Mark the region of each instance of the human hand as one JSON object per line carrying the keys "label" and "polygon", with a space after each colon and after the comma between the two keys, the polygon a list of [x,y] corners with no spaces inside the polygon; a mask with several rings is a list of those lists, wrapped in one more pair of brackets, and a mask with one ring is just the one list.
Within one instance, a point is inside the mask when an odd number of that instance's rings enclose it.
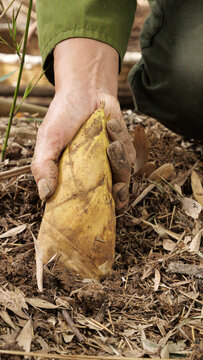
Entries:
{"label": "human hand", "polygon": [[119,210],[127,205],[128,201],[128,191],[131,168],[131,164],[135,159],[135,151],[125,125],[122,120],[120,108],[119,104],[116,98],[117,94],[118,72],[118,55],[116,51],[108,45],[95,40],[94,39],[68,39],[57,45],[54,51],[55,95],[51,103],[47,113],[38,132],[34,156],[32,163],[32,171],[37,183],[40,198],[44,200],[51,196],[54,192],[56,188],[58,179],[58,169],[57,162],[62,151],[72,139],[82,125],[91,115],[100,106],[101,102],[105,103],[105,114],[111,116],[112,120],[109,121],[107,125],[108,134],[112,142],[108,148],[108,154],[112,170],[113,178],[113,194],[115,199],[116,207]]}

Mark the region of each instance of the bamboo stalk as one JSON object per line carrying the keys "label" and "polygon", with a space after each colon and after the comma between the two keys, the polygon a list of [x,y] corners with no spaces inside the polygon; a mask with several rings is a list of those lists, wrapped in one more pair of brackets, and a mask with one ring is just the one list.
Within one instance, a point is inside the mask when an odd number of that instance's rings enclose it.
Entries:
{"label": "bamboo stalk", "polygon": [[[0,354],[28,356],[52,359],[56,359],[79,360],[141,360],[142,358],[129,357],[117,356],[98,356],[78,355],[71,355],[55,354],[35,352],[27,352],[11,350],[0,350]],[[158,358],[151,358],[151,360],[158,360]],[[180,360],[182,359],[187,360],[187,358],[183,357],[185,358],[179,358]],[[167,358],[163,359],[161,360],[171,360]]]}
{"label": "bamboo stalk", "polygon": [[[27,112],[32,114],[37,113],[38,113],[39,116],[45,116],[47,111],[47,108],[43,106],[36,105],[27,103],[22,103],[20,106],[19,110],[22,112]],[[0,97],[0,114],[1,116],[5,116],[8,115],[10,107],[12,103],[12,100],[4,98],[5,97]],[[17,101],[16,103],[17,107],[19,103]]]}
{"label": "bamboo stalk", "polygon": [[0,172],[0,180],[4,180],[12,177],[18,176],[23,174],[30,173],[31,171],[31,165],[27,165],[25,166],[21,166],[23,167],[16,168],[2,172],[1,174]]}
{"label": "bamboo stalk", "polygon": [[7,146],[8,138],[9,138],[10,130],[12,124],[12,120],[15,112],[16,104],[20,82],[22,74],[24,63],[25,56],[26,50],[27,41],[30,18],[32,6],[32,0],[29,0],[29,4],[25,32],[23,45],[23,49],[21,61],[19,70],[17,83],[16,87],[12,104],[11,109],[9,116],[9,121],[6,134],[5,140],[3,145],[2,154],[2,161],[4,160]]}

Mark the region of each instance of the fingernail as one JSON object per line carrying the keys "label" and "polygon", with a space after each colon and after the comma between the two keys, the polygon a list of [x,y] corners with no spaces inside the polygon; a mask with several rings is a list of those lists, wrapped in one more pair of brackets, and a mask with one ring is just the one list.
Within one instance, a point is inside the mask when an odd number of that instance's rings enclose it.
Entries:
{"label": "fingernail", "polygon": [[127,187],[126,183],[118,192],[117,194],[120,201],[122,202],[127,200],[129,195],[128,185]]}
{"label": "fingernail", "polygon": [[108,123],[107,123],[109,128],[114,132],[120,132],[122,128],[121,129],[121,125],[120,121],[119,121],[115,119],[111,119],[111,121],[110,119]]}
{"label": "fingernail", "polygon": [[49,195],[51,191],[50,191],[49,187],[45,178],[43,178],[39,180],[38,185],[38,189],[39,195],[41,200],[46,200]]}

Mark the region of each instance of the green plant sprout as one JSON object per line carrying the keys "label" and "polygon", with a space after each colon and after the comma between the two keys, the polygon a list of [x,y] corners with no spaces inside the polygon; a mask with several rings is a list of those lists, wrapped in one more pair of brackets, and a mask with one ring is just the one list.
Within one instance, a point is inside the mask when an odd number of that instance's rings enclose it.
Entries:
{"label": "green plant sprout", "polygon": [[[12,16],[12,25],[13,29],[9,28],[9,32],[12,39],[16,48],[16,51],[20,59],[20,64],[18,76],[17,83],[15,90],[12,104],[11,109],[9,115],[9,119],[5,138],[2,150],[2,161],[4,161],[5,157],[10,130],[15,112],[16,108],[16,104],[20,83],[23,69],[25,57],[27,41],[29,25],[30,23],[30,18],[32,6],[32,0],[29,0],[29,2],[27,18],[24,37],[22,55],[20,53],[20,49],[22,44],[22,40],[16,47],[17,42],[16,39],[16,20],[20,10],[18,8],[17,14]],[[23,99],[25,97],[25,93],[24,95]]]}

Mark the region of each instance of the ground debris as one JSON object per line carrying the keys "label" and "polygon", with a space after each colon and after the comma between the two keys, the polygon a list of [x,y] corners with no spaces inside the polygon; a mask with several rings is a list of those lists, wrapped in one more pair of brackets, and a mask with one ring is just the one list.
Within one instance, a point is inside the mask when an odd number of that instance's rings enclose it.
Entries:
{"label": "ground debris", "polygon": [[[144,127],[149,139],[149,157],[145,171],[134,173],[131,178],[129,208],[117,218],[116,258],[112,272],[101,284],[91,281],[82,281],[74,274],[60,266],[55,258],[43,268],[43,292],[39,291],[37,285],[34,240],[37,236],[43,212],[43,206],[38,196],[33,176],[27,172],[11,178],[0,179],[0,261],[1,265],[0,280],[0,349],[27,350],[37,352],[72,354],[168,358],[166,357],[198,359],[196,355],[202,347],[202,295],[203,291],[202,274],[202,210],[196,219],[188,215],[183,208],[181,198],[188,198],[201,204],[203,171],[201,160],[200,144],[183,142],[182,138],[174,134],[150,118],[128,111],[123,114],[134,135],[134,119],[138,117]],[[33,154],[34,144],[33,132],[36,125],[31,122],[26,124],[28,135],[26,141],[10,140],[8,151],[8,160],[0,165],[1,172],[7,171],[19,166],[29,165]],[[149,177],[154,170],[164,168],[170,176]],[[64,320],[64,312],[69,314],[68,322]],[[25,332],[29,335],[26,342],[23,336]],[[78,340],[76,335],[80,334],[82,341]],[[29,139],[29,126],[32,131]]]}

